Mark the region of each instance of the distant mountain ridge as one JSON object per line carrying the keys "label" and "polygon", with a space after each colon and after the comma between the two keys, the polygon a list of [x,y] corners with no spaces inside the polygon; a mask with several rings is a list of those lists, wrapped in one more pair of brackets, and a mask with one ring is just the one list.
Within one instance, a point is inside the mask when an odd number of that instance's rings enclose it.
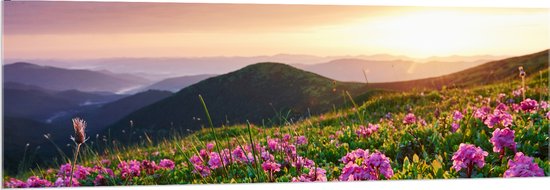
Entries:
{"label": "distant mountain ridge", "polygon": [[201,75],[191,75],[178,77],[168,78],[137,90],[135,90],[139,92],[149,90],[163,90],[167,91],[176,92],[186,87],[206,79],[212,77],[217,76],[213,74],[203,74]]}
{"label": "distant mountain ridge", "polygon": [[48,66],[44,66],[23,62],[19,62],[3,66],[4,72],[4,82],[15,82],[23,84],[38,86],[44,88],[54,90],[75,90],[91,92],[96,91],[122,92],[129,89],[141,86],[145,80],[138,77],[130,77],[127,75],[120,75],[109,73],[78,69],[66,69]]}

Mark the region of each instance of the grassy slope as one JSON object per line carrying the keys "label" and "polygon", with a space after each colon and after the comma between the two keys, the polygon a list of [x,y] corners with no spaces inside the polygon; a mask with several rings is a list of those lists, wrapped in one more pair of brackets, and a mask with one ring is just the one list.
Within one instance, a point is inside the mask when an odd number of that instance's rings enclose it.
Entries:
{"label": "grassy slope", "polygon": [[518,67],[523,66],[527,74],[534,74],[538,71],[548,68],[549,64],[549,50],[544,50],[544,51],[522,56],[514,57],[502,60],[494,61],[462,71],[451,74],[438,77],[408,81],[384,83],[372,83],[368,85],[372,88],[380,88],[398,90],[425,89],[440,89],[444,86],[451,87],[469,87],[479,85],[491,84],[496,82],[505,81],[509,81],[517,78],[518,74]]}
{"label": "grassy slope", "polygon": [[[326,170],[329,181],[337,179],[343,166],[339,159],[347,153],[358,148],[382,151],[390,159],[395,175],[392,179],[413,179],[456,178],[465,174],[449,169],[452,165],[451,157],[461,143],[470,143],[480,147],[489,153],[485,167],[475,170],[474,177],[500,177],[507,168],[506,161],[513,153],[508,152],[505,160],[500,160],[497,153],[492,152],[492,145],[489,141],[492,129],[487,128],[482,122],[472,117],[473,110],[469,107],[482,105],[479,95],[495,100],[499,93],[505,93],[508,97],[512,97],[512,91],[520,82],[516,80],[508,82],[463,89],[455,89],[423,92],[425,93],[411,92],[390,93],[376,96],[360,105],[357,110],[343,109],[299,122],[270,128],[260,126],[252,127],[251,133],[255,143],[266,145],[267,136],[276,137],[287,132],[293,136],[304,135],[308,138],[308,145],[298,147],[297,154],[314,160],[317,165]],[[98,155],[90,151],[78,162],[91,165],[104,158],[113,160],[112,167],[116,167],[117,160],[148,159],[157,161],[164,158],[174,159],[177,164],[175,172],[165,173],[156,179],[144,178],[136,178],[133,183],[140,184],[222,183],[259,181],[265,180],[265,172],[256,178],[250,173],[250,167],[234,165],[229,166],[229,177],[221,177],[224,173],[219,169],[213,172],[212,177],[203,178],[191,172],[193,168],[187,164],[188,158],[203,147],[205,143],[214,141],[216,136],[221,147],[227,147],[231,145],[248,143],[248,131],[245,126],[240,125],[228,127],[217,128],[213,134],[210,129],[203,129],[187,136],[173,134],[172,138],[156,144],[149,143],[143,139],[139,145],[124,147],[119,144],[110,144],[108,149]],[[536,114],[513,113],[515,122],[511,128],[516,131],[515,140],[518,144],[518,150],[529,156],[536,157],[535,161],[545,171],[546,175],[550,175],[550,162],[548,158],[549,121],[542,116],[547,111],[540,111]],[[534,75],[527,79],[528,89],[526,95],[537,100],[548,100],[548,68],[541,77]],[[380,130],[368,138],[358,138],[354,132],[357,127],[368,123],[380,123]],[[450,133],[451,112],[454,110],[466,110],[465,120],[460,123],[462,127],[455,133]],[[409,108],[418,116],[426,120],[428,125],[404,125],[400,122]],[[289,168],[283,168],[281,172],[275,173],[276,181],[288,181],[297,174]],[[393,113],[394,125],[378,120],[388,112]],[[441,117],[437,120],[433,115],[435,108],[441,109]],[[332,138],[339,130],[341,134]],[[513,98],[517,103],[521,98]],[[217,107],[209,107],[211,111]],[[494,101],[490,106],[496,106]]]}

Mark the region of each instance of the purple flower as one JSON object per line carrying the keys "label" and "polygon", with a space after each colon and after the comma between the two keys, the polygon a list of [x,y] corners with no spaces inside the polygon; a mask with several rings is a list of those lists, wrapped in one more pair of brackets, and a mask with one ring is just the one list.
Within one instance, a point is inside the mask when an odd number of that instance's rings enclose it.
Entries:
{"label": "purple flower", "polygon": [[512,104],[512,110],[517,113],[521,110],[521,106],[518,104]]}
{"label": "purple flower", "polygon": [[[73,174],[73,177],[79,180],[83,180],[84,179],[90,174],[91,168],[80,166],[82,165],[76,165],[75,168],[75,170]],[[60,167],[58,174],[58,177],[68,177],[70,176],[72,167],[71,164],[68,163],[61,166]]]}
{"label": "purple flower", "polygon": [[[70,185],[70,178],[68,177],[58,177],[54,184],[55,187],[69,187]],[[80,184],[79,181],[75,178],[73,178],[72,181],[72,185],[73,187],[77,187],[81,185]]]}
{"label": "purple flower", "polygon": [[36,176],[32,176],[27,179],[27,187],[48,187],[52,186],[52,183],[49,181],[45,179],[40,179],[40,178]]}
{"label": "purple flower", "polygon": [[475,147],[474,145],[461,143],[458,150],[454,154],[452,158],[453,162],[453,164],[452,168],[456,170],[456,171],[460,171],[461,169],[466,168],[467,170],[467,176],[470,177],[473,169],[474,165],[477,165],[478,168],[482,168],[485,164],[485,157],[489,154],[485,151],[484,151],[479,147]]}
{"label": "purple flower", "polygon": [[493,132],[493,135],[490,141],[493,145],[493,151],[496,152],[501,152],[502,155],[504,152],[504,147],[506,147],[514,151],[516,150],[516,142],[514,142],[514,130],[512,130],[506,127],[507,128],[502,129],[502,130],[498,128]]}
{"label": "purple flower", "polygon": [[497,109],[495,109],[493,113],[494,114],[489,114],[484,122],[489,128],[493,128],[494,126],[498,126],[507,127],[511,125],[513,120],[511,115],[504,111]]}
{"label": "purple flower", "polygon": [[211,172],[210,168],[206,167],[208,166],[200,165],[194,165],[194,168],[193,173],[195,173],[199,174],[204,177],[209,176]]}
{"label": "purple flower", "polygon": [[460,124],[455,122],[453,122],[451,126],[451,130],[453,133],[457,131],[460,127]]}
{"label": "purple flower", "polygon": [[507,107],[504,103],[500,103],[495,109],[503,111],[508,111],[509,110],[508,105]]}
{"label": "purple flower", "polygon": [[215,143],[213,142],[209,142],[211,143],[207,143],[206,148],[208,152],[211,152],[213,149],[215,145]]}
{"label": "purple flower", "polygon": [[175,165],[175,164],[172,160],[168,159],[162,159],[159,163],[160,168],[168,169],[172,170],[170,169],[174,169]]}
{"label": "purple flower", "polygon": [[97,175],[93,182],[94,185],[97,186],[103,186],[107,185],[108,180],[102,175],[100,174],[98,175]]}
{"label": "purple flower", "polygon": [[297,139],[296,143],[299,145],[303,145],[308,143],[308,139],[304,136],[299,136]]}
{"label": "purple flower", "polygon": [[284,134],[283,137],[283,141],[288,142],[290,140],[291,136],[288,134]]}
{"label": "purple flower", "polygon": [[459,120],[463,119],[464,116],[463,115],[460,111],[456,110],[453,112],[453,120],[456,121],[461,121]]}
{"label": "purple flower", "polygon": [[521,152],[517,152],[513,160],[508,160],[508,165],[509,169],[505,171],[503,177],[507,178],[514,177],[532,177],[545,176],[544,172],[537,164],[533,162],[533,158],[528,156],[526,156]]}
{"label": "purple flower", "polygon": [[203,164],[203,160],[198,156],[195,155],[193,156],[188,160],[194,165],[201,165]]}
{"label": "purple flower", "polygon": [[303,174],[298,178],[294,177],[292,178],[292,182],[316,182],[314,181],[321,182],[326,182],[327,180],[326,176],[326,172],[324,169],[315,167],[316,168],[310,168],[308,173],[307,174]]}
{"label": "purple flower", "polygon": [[273,151],[278,150],[278,144],[277,139],[268,139],[268,147]]}
{"label": "purple flower", "polygon": [[141,172],[141,166],[140,162],[136,161],[137,160],[133,160],[128,162],[123,161],[118,164],[118,167],[121,172],[121,178],[127,180],[125,179],[130,179],[137,176],[140,176]]}
{"label": "purple flower", "polygon": [[8,188],[28,188],[27,183],[24,182],[20,180],[14,178],[10,178],[9,180],[4,183],[4,186]]}
{"label": "purple flower", "polygon": [[265,161],[267,162],[262,163],[262,167],[264,171],[269,172],[276,172],[280,171],[280,169],[281,165],[275,162],[269,161]]}
{"label": "purple flower", "polygon": [[390,160],[383,154],[377,151],[371,154],[370,155],[368,150],[357,149],[347,154],[341,160],[345,165],[339,178],[342,181],[369,180],[376,180],[380,179],[380,173],[387,179],[391,178],[394,174],[390,164]]}
{"label": "purple flower", "polygon": [[221,168],[223,166],[222,163],[221,159],[218,153],[216,152],[211,152],[210,155],[210,160],[208,161],[208,165],[209,165],[211,169]]}
{"label": "purple flower", "polygon": [[474,113],[474,117],[479,119],[484,120],[486,119],[488,114],[491,112],[491,108],[487,107],[488,106],[483,106],[483,107],[476,109],[476,111]]}
{"label": "purple flower", "polygon": [[404,117],[403,122],[403,124],[412,124],[416,123],[416,118],[414,114],[413,113],[409,113]]}
{"label": "purple flower", "polygon": [[540,104],[540,108],[545,110],[548,109],[549,105],[546,101],[541,101]]}
{"label": "purple flower", "polygon": [[141,163],[141,167],[145,172],[146,173],[150,175],[154,174],[156,170],[160,169],[159,168],[154,161],[144,160]]}
{"label": "purple flower", "polygon": [[522,110],[525,112],[531,112],[533,113],[537,111],[538,109],[538,104],[536,100],[532,100],[529,98],[526,99],[520,103],[521,109]]}

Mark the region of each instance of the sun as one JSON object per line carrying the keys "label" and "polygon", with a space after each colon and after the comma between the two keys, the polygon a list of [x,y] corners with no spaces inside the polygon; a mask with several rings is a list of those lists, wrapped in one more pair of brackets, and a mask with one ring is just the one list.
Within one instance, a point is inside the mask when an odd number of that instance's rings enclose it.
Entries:
{"label": "sun", "polygon": [[[386,49],[392,52],[400,52],[409,56],[424,57],[434,55],[449,55],[474,46],[480,40],[484,40],[479,38],[479,30],[484,30],[483,25],[476,21],[474,16],[451,11],[422,11],[417,12],[409,12],[405,14],[398,14],[381,19],[356,23],[348,29],[358,32],[354,40],[358,43],[370,46],[375,46]],[[358,35],[368,35],[368,37],[363,38]]]}

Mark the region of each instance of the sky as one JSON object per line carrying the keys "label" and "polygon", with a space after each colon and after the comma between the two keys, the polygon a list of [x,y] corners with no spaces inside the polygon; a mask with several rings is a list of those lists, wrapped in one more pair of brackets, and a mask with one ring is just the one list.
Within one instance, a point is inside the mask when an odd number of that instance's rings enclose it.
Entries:
{"label": "sky", "polygon": [[89,59],[119,57],[195,57],[218,56],[252,56],[281,54],[305,54],[322,56],[364,55],[383,54],[402,55],[418,58],[434,56],[467,55],[523,55],[548,49],[550,42],[550,9],[520,8],[459,8],[312,5],[197,4],[183,3],[73,2],[4,2],[4,18],[3,49],[5,59]]}

